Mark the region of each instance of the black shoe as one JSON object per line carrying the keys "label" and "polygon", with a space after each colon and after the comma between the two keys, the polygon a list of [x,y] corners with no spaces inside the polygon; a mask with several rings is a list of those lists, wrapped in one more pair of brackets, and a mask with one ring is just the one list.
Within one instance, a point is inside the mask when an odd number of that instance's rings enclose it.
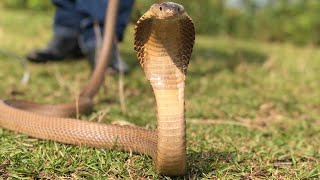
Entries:
{"label": "black shoe", "polygon": [[37,63],[43,63],[49,61],[56,61],[64,59],[67,57],[75,58],[79,58],[83,57],[83,55],[78,45],[77,39],[75,38],[61,37],[55,36],[51,41],[46,49],[35,50],[32,52],[26,55],[26,57],[29,61]]}

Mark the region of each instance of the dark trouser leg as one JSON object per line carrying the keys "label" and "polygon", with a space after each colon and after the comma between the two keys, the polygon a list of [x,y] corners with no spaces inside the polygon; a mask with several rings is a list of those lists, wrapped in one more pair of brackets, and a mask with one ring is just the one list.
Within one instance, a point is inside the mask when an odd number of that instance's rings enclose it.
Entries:
{"label": "dark trouser leg", "polygon": [[[93,27],[94,22],[98,22],[102,31],[104,27],[105,12],[107,7],[108,0],[97,0],[93,1],[83,0],[76,0],[76,8],[83,17],[80,23],[80,46],[84,53],[88,55],[90,64],[94,67],[95,63],[96,36]],[[118,13],[117,17],[116,32],[116,38],[122,41],[125,28],[129,19],[133,5],[134,0],[120,0]],[[121,66],[125,72],[128,68],[127,65],[120,61],[116,56],[117,52],[117,48],[114,48],[113,53],[109,66],[118,71]],[[121,65],[118,64],[121,63]]]}
{"label": "dark trouser leg", "polygon": [[68,56],[76,57],[81,56],[81,52],[78,43],[78,39],[80,31],[80,25],[81,17],[75,8],[75,0],[52,0],[56,7],[56,10],[55,14],[53,27],[54,31],[54,35],[47,48],[41,50],[37,50],[27,55],[28,59],[35,62],[45,62],[51,60],[59,60],[63,59]]}

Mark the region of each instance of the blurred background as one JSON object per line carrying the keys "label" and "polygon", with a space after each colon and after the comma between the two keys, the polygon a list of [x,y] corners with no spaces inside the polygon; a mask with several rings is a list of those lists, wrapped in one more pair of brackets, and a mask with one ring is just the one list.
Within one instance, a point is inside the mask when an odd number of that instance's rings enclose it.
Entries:
{"label": "blurred background", "polygon": [[[262,41],[281,42],[287,41],[299,45],[320,45],[320,1],[316,0],[200,0],[196,1],[180,0],[176,0],[176,2],[183,4],[193,18],[197,28],[197,33],[211,35],[226,35],[239,38],[252,39],[257,39]],[[35,0],[1,0],[0,6],[7,8],[18,9],[31,9],[43,11],[54,10],[51,1]],[[136,0],[135,9],[132,17],[134,23],[140,16],[150,5],[150,0]]]}
{"label": "blurred background", "polygon": [[[320,179],[320,80],[320,0],[172,0],[183,5],[195,23],[197,33],[195,46],[188,70],[186,94],[186,101],[188,172],[187,179]],[[69,59],[59,62],[49,62],[41,65],[29,63],[30,82],[24,86],[18,83],[25,69],[17,60],[33,49],[44,47],[51,37],[54,8],[50,0],[0,0],[0,99],[20,99],[46,103],[62,103],[72,99],[76,99],[91,72],[87,60]],[[43,179],[98,179],[116,179],[164,179],[156,174],[150,158],[113,151],[82,147],[75,147],[47,141],[38,141],[0,128],[0,178]],[[82,119],[107,123],[116,122],[133,124],[151,129],[156,129],[155,101],[150,87],[136,59],[136,55],[133,49],[133,38],[134,24],[138,19],[156,0],[136,0],[124,41],[119,45],[123,59],[129,64],[130,72],[124,79],[124,92],[126,111],[121,110],[119,92],[120,77],[116,75],[107,76],[104,87],[97,96],[94,111],[90,114],[81,116]]]}

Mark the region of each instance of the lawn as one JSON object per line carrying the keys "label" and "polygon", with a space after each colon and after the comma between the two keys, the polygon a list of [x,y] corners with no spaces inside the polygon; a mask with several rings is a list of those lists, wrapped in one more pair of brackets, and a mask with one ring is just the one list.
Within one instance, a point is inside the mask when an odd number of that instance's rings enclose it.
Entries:
{"label": "lawn", "polygon": [[[201,35],[197,35],[194,51],[188,71],[186,87],[187,150],[188,174],[180,179],[216,179],[303,179],[320,178],[320,48],[310,46],[299,47],[288,44],[264,43],[254,41]],[[0,128],[0,179],[59,179],[121,179],[149,179],[170,178],[157,175],[150,157],[143,155],[96,148],[67,145],[50,141],[36,139]],[[90,69],[86,60],[71,60],[38,65],[28,64],[31,75],[28,85],[19,84],[23,69],[19,61],[12,57],[0,55],[0,99],[24,99],[47,103],[69,102],[75,98],[90,75]],[[156,130],[155,100],[150,86],[137,62],[133,48],[133,25],[130,25],[123,43],[120,48],[124,59],[130,64],[131,72],[124,77],[126,111],[121,110],[118,92],[118,75],[108,75],[104,86],[95,99],[95,108],[91,114],[79,116],[84,120],[107,123],[130,124]],[[0,9],[0,49],[9,52],[13,52],[22,56],[34,48],[44,46],[51,37],[52,12],[42,12]]]}

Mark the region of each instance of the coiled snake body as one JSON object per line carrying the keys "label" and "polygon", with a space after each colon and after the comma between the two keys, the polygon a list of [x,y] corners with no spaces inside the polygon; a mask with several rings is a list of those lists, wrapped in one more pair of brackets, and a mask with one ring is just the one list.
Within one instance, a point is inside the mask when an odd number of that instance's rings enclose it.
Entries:
{"label": "coiled snake body", "polygon": [[154,158],[157,171],[164,175],[181,175],[185,174],[186,168],[186,145],[185,118],[184,97],[185,77],[187,68],[192,51],[195,37],[194,27],[191,19],[186,13],[181,5],[169,2],[161,3],[152,5],[148,11],[139,19],[135,28],[134,49],[136,50],[139,61],[144,70],[147,77],[151,84],[155,94],[157,104],[158,130],[154,131],[131,127],[96,123],[61,117],[72,115],[77,111],[81,112],[86,111],[92,106],[92,99],[102,83],[105,69],[107,63],[105,59],[109,57],[113,34],[114,21],[118,2],[117,0],[110,0],[107,13],[107,22],[105,32],[104,43],[100,53],[97,66],[88,84],[80,96],[78,103],[74,103],[58,105],[41,105],[33,103],[10,100],[0,101],[0,127],[32,136],[38,138],[57,141],[68,144],[85,145],[102,148],[113,148],[147,154]]}

